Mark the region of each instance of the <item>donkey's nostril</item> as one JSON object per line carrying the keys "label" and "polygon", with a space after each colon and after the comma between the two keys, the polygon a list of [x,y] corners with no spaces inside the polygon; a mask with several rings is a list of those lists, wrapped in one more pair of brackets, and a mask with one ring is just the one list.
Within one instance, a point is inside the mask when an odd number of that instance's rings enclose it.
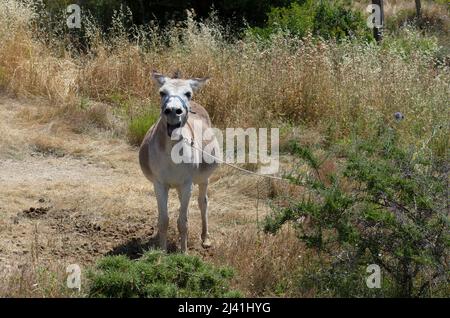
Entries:
{"label": "donkey's nostril", "polygon": [[177,115],[181,115],[183,113],[182,109],[177,109],[176,112]]}
{"label": "donkey's nostril", "polygon": [[164,110],[164,114],[165,114],[167,115],[171,113],[171,109],[167,108]]}

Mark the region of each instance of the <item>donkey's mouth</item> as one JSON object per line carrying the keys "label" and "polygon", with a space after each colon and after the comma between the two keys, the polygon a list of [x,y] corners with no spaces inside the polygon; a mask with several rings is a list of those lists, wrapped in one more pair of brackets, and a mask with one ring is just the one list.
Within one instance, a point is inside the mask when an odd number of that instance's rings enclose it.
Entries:
{"label": "donkey's mouth", "polygon": [[171,124],[167,123],[167,132],[169,137],[171,137],[174,130],[181,127],[181,122],[176,124]]}

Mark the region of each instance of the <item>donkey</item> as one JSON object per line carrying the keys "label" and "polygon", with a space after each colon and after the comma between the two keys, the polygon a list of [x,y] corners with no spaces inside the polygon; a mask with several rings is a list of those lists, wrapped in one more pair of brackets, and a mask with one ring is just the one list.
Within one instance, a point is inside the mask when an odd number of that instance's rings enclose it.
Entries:
{"label": "donkey", "polygon": [[201,148],[194,147],[192,154],[204,157],[205,153],[199,151],[207,143],[218,142],[213,135],[210,139],[194,140],[193,122],[200,122],[203,131],[211,127],[211,121],[207,112],[202,106],[192,101],[193,94],[206,84],[209,79],[205,78],[180,79],[178,71],[173,79],[153,71],[152,77],[159,87],[159,91],[161,98],[161,111],[159,119],[148,131],[140,147],[139,156],[140,165],[144,174],[153,184],[158,206],[158,230],[160,249],[167,251],[167,233],[169,222],[169,218],[167,205],[169,188],[173,188],[177,190],[180,203],[179,216],[177,224],[181,240],[181,250],[184,254],[187,249],[188,225],[188,207],[191,196],[193,184],[198,184],[199,188],[198,203],[201,212],[202,224],[202,247],[207,248],[211,246],[208,229],[208,203],[207,190],[209,178],[217,166],[217,162],[209,160],[175,163],[171,155],[173,147],[184,139],[192,141],[192,145],[201,143]]}

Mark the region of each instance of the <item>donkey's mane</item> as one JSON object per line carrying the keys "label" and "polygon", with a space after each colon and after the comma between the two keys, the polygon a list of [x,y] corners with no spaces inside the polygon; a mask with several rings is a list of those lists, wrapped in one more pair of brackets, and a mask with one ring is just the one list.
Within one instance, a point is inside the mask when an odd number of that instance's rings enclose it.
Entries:
{"label": "donkey's mane", "polygon": [[178,68],[173,74],[172,78],[175,79],[180,79],[181,77],[181,72]]}

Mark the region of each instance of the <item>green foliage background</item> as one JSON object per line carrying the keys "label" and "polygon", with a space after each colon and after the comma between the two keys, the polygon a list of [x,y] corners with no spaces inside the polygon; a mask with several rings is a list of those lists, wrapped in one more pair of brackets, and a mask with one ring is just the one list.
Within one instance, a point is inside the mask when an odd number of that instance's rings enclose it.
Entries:
{"label": "green foliage background", "polygon": [[367,28],[365,19],[361,13],[352,10],[339,1],[323,1],[305,0],[300,3],[294,2],[288,7],[272,7],[268,15],[267,26],[262,28],[256,27],[252,29],[253,33],[263,37],[267,37],[271,34],[278,31],[282,31],[302,37],[307,36],[308,33],[328,39],[342,39],[348,37],[363,37],[367,39],[371,39],[371,31]]}
{"label": "green foliage background", "polygon": [[[274,207],[274,212],[265,219],[265,232],[277,233],[286,222],[293,223],[306,247],[318,253],[315,265],[303,269],[299,280],[301,288],[315,290],[318,295],[348,297],[430,297],[434,295],[448,295],[448,265],[450,246],[447,187],[448,164],[422,148],[406,147],[399,142],[394,128],[381,124],[378,134],[370,138],[354,138],[351,143],[338,151],[340,156],[345,156],[346,160],[336,171],[325,175],[320,173],[323,160],[316,156],[312,149],[302,147],[293,141],[290,151],[310,167],[307,173],[303,173],[296,169],[288,176],[292,183],[306,187],[309,191],[302,197],[292,198],[291,206],[282,208]],[[381,289],[370,289],[363,285],[368,274],[364,270],[370,264],[378,264],[383,270],[383,285]],[[298,221],[303,217],[308,218],[308,225]]]}

